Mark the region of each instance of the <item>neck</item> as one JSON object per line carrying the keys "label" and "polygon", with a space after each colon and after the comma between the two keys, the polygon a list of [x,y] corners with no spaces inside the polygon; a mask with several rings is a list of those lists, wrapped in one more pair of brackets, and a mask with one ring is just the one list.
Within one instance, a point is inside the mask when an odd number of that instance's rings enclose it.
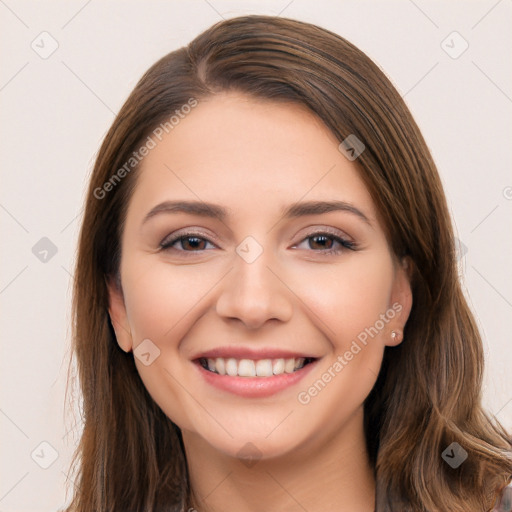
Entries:
{"label": "neck", "polygon": [[244,461],[221,453],[194,433],[183,431],[192,497],[192,511],[203,512],[223,510],[235,510],[239,512],[259,512],[263,510],[277,510],[284,512],[303,510],[310,512],[373,512],[375,508],[375,486],[374,473],[368,458],[363,427],[363,412],[362,407],[333,438],[308,440],[291,453],[275,458]]}

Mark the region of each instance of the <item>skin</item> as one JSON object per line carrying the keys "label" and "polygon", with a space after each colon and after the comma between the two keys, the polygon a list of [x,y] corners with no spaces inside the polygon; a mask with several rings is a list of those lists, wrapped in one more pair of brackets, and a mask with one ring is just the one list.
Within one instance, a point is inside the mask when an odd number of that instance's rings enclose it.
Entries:
{"label": "skin", "polygon": [[[196,510],[268,511],[332,511],[373,512],[375,483],[367,455],[363,429],[363,403],[376,381],[385,348],[401,342],[390,335],[392,330],[402,331],[413,303],[407,261],[398,262],[390,250],[374,204],[358,173],[357,162],[349,161],[338,149],[339,142],[313,114],[297,105],[258,100],[240,93],[228,92],[204,100],[144,158],[137,185],[129,205],[122,240],[121,275],[122,293],[109,283],[110,313],[120,347],[128,353],[148,338],[161,353],[148,367],[135,356],[135,363],[147,390],[166,414],[182,429]],[[297,384],[269,398],[245,398],[221,391],[198,378],[190,358],[199,352],[227,345],[250,347],[276,347],[314,354],[320,358],[314,369]],[[308,404],[298,402],[298,392],[304,392],[346,352],[359,334],[377,322],[396,303],[402,307],[361,349]],[[231,214],[224,221],[185,213],[161,213],[142,223],[148,211],[163,200],[209,201],[230,209]],[[284,220],[280,210],[299,201],[343,199],[366,214],[372,226],[350,212],[338,211]],[[264,249],[261,255],[250,264],[237,254],[236,247],[249,235]],[[165,251],[158,244],[184,228],[191,228],[203,242],[192,246],[189,238]],[[357,244],[357,251],[344,248],[331,237],[323,243],[308,237],[327,228]],[[258,452],[253,465],[239,457],[239,451],[250,442]],[[325,254],[330,248],[342,250],[337,254]]]}

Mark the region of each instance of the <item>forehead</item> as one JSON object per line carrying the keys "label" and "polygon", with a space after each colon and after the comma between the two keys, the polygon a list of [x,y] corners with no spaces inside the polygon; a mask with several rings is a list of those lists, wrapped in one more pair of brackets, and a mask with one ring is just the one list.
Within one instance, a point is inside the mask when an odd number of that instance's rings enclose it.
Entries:
{"label": "forehead", "polygon": [[224,204],[231,210],[242,212],[246,209],[258,210],[274,207],[277,212],[284,205],[302,200],[345,200],[364,208],[370,218],[374,219],[376,213],[370,195],[361,179],[355,162],[349,161],[338,149],[339,142],[321,120],[304,107],[296,104],[261,100],[239,93],[229,92],[210,97],[202,101],[163,137],[142,161],[137,185],[132,201],[134,209],[141,209],[165,200],[183,198],[209,201]]}

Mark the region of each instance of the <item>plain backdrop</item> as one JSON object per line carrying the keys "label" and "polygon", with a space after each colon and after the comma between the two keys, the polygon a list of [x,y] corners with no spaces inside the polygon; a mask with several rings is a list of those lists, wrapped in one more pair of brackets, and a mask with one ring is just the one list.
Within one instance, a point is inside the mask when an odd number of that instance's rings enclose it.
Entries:
{"label": "plain backdrop", "polygon": [[281,0],[277,1],[113,1],[96,0],[32,2],[0,0],[1,48],[0,86],[1,118],[0,153],[1,164],[0,211],[1,240],[0,283],[1,324],[0,395],[0,512],[53,512],[66,503],[65,486],[71,455],[80,432],[80,423],[63,409],[69,344],[72,272],[85,188],[100,142],[123,102],[144,71],[161,56],[188,43],[203,30],[223,18],[252,13],[279,15],[315,23],[342,35],[369,55],[383,70],[406,100],[433,154],[443,182],[460,245],[460,273],[464,289],[483,335],[487,362],[484,392],[485,407],[510,429],[512,425],[512,345],[510,336],[512,304],[512,274],[510,260],[512,249],[512,188],[511,163],[512,117],[511,0],[449,1],[412,0],[336,1]]}

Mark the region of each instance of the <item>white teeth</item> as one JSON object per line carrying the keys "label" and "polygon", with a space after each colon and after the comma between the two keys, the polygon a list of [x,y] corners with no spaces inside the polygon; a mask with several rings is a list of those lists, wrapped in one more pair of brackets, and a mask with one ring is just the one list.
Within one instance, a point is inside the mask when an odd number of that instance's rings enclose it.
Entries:
{"label": "white teeth", "polygon": [[[216,370],[220,375],[224,375],[226,374],[225,363],[224,359],[222,358],[217,358],[216,361]],[[214,370],[215,372],[215,367]]]}
{"label": "white teeth", "polygon": [[243,359],[239,361],[238,366],[238,376],[245,377],[255,377],[256,375],[256,370],[254,361],[247,359]]}
{"label": "white teeth", "polygon": [[268,377],[273,375],[273,371],[272,362],[269,358],[265,360],[261,360],[257,361],[256,366],[256,375],[260,377]]}
{"label": "white teeth", "polygon": [[226,360],[225,364],[226,374],[230,376],[237,376],[238,372],[238,365],[237,360],[233,358],[230,358]]}
{"label": "white teeth", "polygon": [[284,368],[284,372],[287,373],[291,373],[294,371],[295,365],[295,360],[293,359],[286,359],[285,361]]}
{"label": "white teeth", "polygon": [[275,359],[273,363],[273,374],[277,375],[280,374],[284,373],[284,368],[285,366],[284,359]]}
{"label": "white teeth", "polygon": [[208,358],[203,360],[202,365],[207,367],[209,371],[222,375],[246,377],[270,377],[273,375],[289,374],[302,368],[305,363],[305,358],[293,358],[263,359],[259,360],[227,358]]}

